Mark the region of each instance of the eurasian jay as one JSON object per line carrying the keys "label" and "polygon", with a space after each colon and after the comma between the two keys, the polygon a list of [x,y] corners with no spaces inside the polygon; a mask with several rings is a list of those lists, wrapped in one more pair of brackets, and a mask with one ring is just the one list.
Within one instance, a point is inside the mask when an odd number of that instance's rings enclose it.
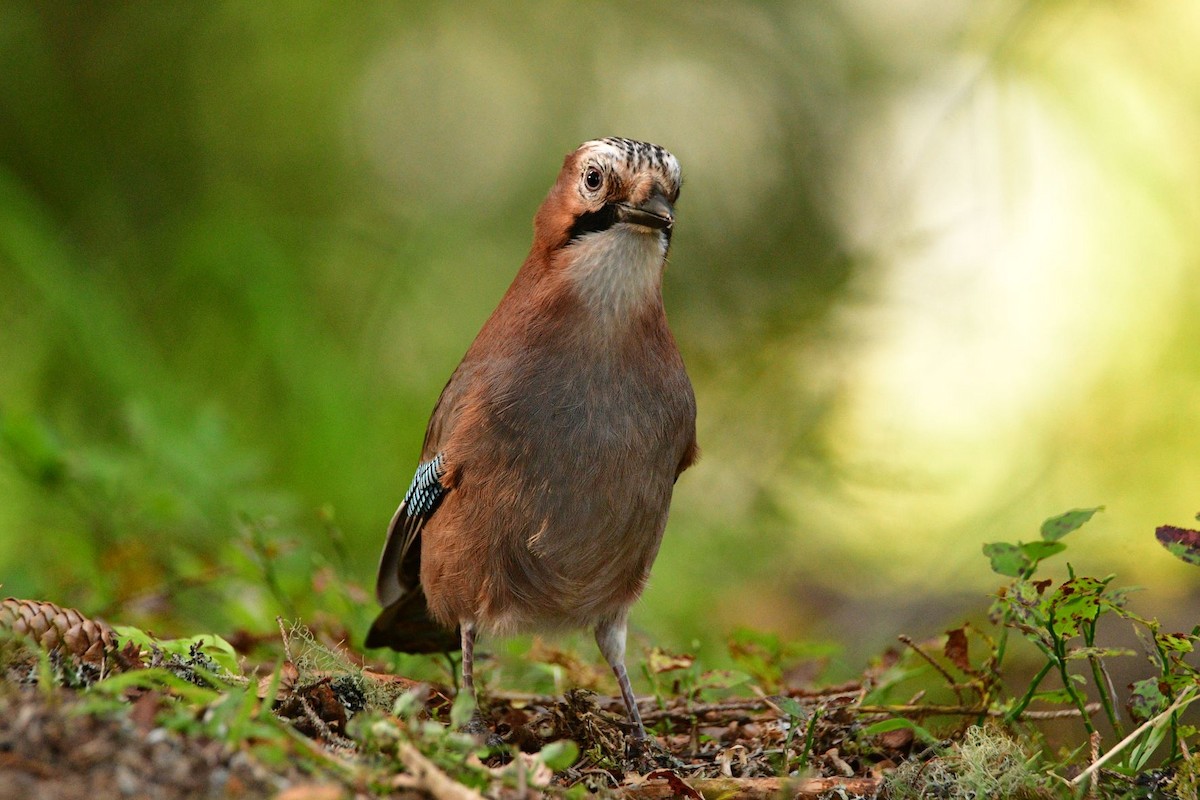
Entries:
{"label": "eurasian jay", "polygon": [[369,631],[365,645],[415,653],[462,648],[462,690],[473,693],[473,650],[476,634],[499,635],[589,627],[616,677],[637,739],[646,736],[624,663],[628,611],[645,586],[662,539],[675,480],[697,458],[694,393],[665,315],[661,287],[682,177],[677,158],[658,145],[618,138],[588,141],[566,157],[559,176],[534,218],[534,241],[527,259],[444,388],[429,422],[417,474],[391,522],[378,573],[376,595],[384,609]]}

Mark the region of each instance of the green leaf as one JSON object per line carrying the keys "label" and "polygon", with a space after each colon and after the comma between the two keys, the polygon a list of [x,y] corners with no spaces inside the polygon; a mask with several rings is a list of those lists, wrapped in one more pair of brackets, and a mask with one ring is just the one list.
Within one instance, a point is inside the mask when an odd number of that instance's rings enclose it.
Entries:
{"label": "green leaf", "polygon": [[1069,704],[1074,701],[1070,694],[1065,688],[1055,689],[1036,692],[1033,696],[1033,699],[1049,703]]}
{"label": "green leaf", "polygon": [[1024,543],[1020,545],[1020,549],[1033,563],[1037,563],[1066,549],[1066,545],[1060,542],[1054,541],[1033,541],[1035,542]]}
{"label": "green leaf", "polygon": [[470,721],[476,709],[476,700],[470,691],[459,691],[456,696],[450,711],[451,726],[455,729],[460,729]]}
{"label": "green leaf", "polygon": [[409,720],[414,719],[418,713],[424,710],[424,700],[420,691],[415,689],[402,693],[394,702],[391,711],[393,715],[402,719]]}
{"label": "green leaf", "polygon": [[193,646],[198,648],[200,652],[221,668],[234,675],[241,675],[237,652],[228,641],[215,634],[202,634],[188,638],[160,640],[135,627],[129,626],[114,626],[114,631],[122,642],[135,644],[144,649],[150,650],[156,649],[167,655],[173,655],[185,660],[190,658]]}
{"label": "green leaf", "polygon": [[123,644],[132,643],[146,649],[154,648],[158,644],[156,639],[147,633],[135,627],[115,625],[113,630]]}
{"label": "green leaf", "polygon": [[1094,621],[1105,604],[1103,594],[1104,584],[1096,579],[1085,577],[1078,577],[1065,582],[1057,589],[1051,599],[1052,619],[1055,635],[1061,639],[1068,639],[1078,634],[1083,624]]}
{"label": "green leaf", "polygon": [[1050,541],[1056,541],[1079,528],[1086,523],[1098,512],[1104,509],[1104,505],[1092,508],[1072,510],[1046,520],[1041,527],[1041,535],[1043,540]]}
{"label": "green leaf", "polygon": [[926,729],[910,720],[903,718],[891,718],[873,724],[863,729],[863,736],[874,736],[891,731],[901,729],[911,729],[917,737],[928,744],[936,744],[939,740]]}
{"label": "green leaf", "polygon": [[1032,563],[1027,555],[1020,546],[1004,542],[983,544],[983,554],[990,559],[991,567],[996,573],[1010,577],[1020,577],[1023,573]]}
{"label": "green leaf", "polygon": [[810,712],[800,703],[793,698],[785,696],[772,696],[769,701],[789,716],[796,719],[804,719],[810,716]]}
{"label": "green leaf", "polygon": [[1197,636],[1179,633],[1158,633],[1155,637],[1158,644],[1164,649],[1181,653],[1189,653],[1193,652]]}
{"label": "green leaf", "polygon": [[1163,694],[1161,686],[1157,678],[1148,678],[1136,682],[1132,684],[1128,702],[1128,710],[1135,721],[1141,723],[1151,718],[1166,708],[1168,704],[1167,697]]}
{"label": "green leaf", "polygon": [[113,675],[93,685],[88,691],[105,693],[115,697],[131,686],[145,689],[166,689],[197,705],[206,705],[216,700],[221,695],[210,688],[197,686],[182,679],[163,668],[148,668]]}
{"label": "green leaf", "polygon": [[556,773],[565,770],[572,766],[579,757],[579,747],[573,740],[563,739],[548,743],[538,752],[538,758]]}

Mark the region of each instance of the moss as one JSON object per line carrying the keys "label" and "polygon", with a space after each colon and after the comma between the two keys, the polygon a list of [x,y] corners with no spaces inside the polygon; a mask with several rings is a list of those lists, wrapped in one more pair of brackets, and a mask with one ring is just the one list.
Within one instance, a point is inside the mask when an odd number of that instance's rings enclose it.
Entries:
{"label": "moss", "polygon": [[1013,739],[991,728],[973,726],[967,730],[961,742],[926,760],[913,759],[905,762],[887,776],[887,795],[894,800],[906,800],[918,798],[947,798],[951,800],[980,800],[987,798],[1010,800],[1031,800],[1050,796],[1047,777],[1034,769],[1032,765],[1036,758],[1027,756]]}

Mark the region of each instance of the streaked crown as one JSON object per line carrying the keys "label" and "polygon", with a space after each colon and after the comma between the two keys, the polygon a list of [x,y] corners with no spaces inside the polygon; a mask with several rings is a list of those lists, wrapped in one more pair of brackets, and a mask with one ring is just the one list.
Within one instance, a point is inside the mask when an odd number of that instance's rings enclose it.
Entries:
{"label": "streaked crown", "polygon": [[625,185],[636,183],[639,176],[644,176],[648,173],[659,179],[664,194],[674,203],[677,199],[681,184],[681,170],[676,157],[660,145],[617,137],[608,137],[583,143],[576,151],[576,163],[580,169],[585,169],[589,163],[612,172]]}

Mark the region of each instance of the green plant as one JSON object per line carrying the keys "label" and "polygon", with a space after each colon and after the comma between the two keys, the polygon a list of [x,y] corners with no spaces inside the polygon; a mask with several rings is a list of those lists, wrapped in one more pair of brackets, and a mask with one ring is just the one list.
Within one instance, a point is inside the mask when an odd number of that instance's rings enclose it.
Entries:
{"label": "green plant", "polygon": [[[1056,585],[1052,579],[1034,579],[1041,561],[1066,549],[1061,538],[1085,525],[1100,508],[1074,510],[1045,521],[1041,541],[1030,543],[995,543],[983,547],[995,571],[1014,579],[1000,591],[990,613],[992,620],[1004,627],[995,656],[997,670],[1002,663],[1008,631],[1016,631],[1040,653],[1044,661],[1025,690],[1005,707],[1005,721],[1012,724],[1023,717],[1032,701],[1066,704],[1075,709],[1086,734],[1100,753],[1100,737],[1091,717],[1094,708],[1086,701],[1089,689],[1098,699],[1098,703],[1119,741],[1093,761],[1092,767],[1072,781],[1076,785],[1083,783],[1101,766],[1130,777],[1146,769],[1154,753],[1165,743],[1164,764],[1171,765],[1189,752],[1182,742],[1195,735],[1195,730],[1178,722],[1181,711],[1197,699],[1200,675],[1186,660],[1200,638],[1200,627],[1187,634],[1163,631],[1157,620],[1140,616],[1129,609],[1128,598],[1133,589],[1116,587],[1112,574],[1102,579],[1078,575],[1068,563],[1068,578]],[[1130,719],[1139,725],[1128,735],[1119,710],[1122,705],[1106,665],[1109,658],[1135,655],[1131,650],[1100,645],[1096,637],[1099,625],[1103,619],[1121,620],[1132,626],[1142,641],[1154,674],[1133,683],[1125,703]],[[1060,687],[1042,690],[1043,680],[1056,674]]]}

